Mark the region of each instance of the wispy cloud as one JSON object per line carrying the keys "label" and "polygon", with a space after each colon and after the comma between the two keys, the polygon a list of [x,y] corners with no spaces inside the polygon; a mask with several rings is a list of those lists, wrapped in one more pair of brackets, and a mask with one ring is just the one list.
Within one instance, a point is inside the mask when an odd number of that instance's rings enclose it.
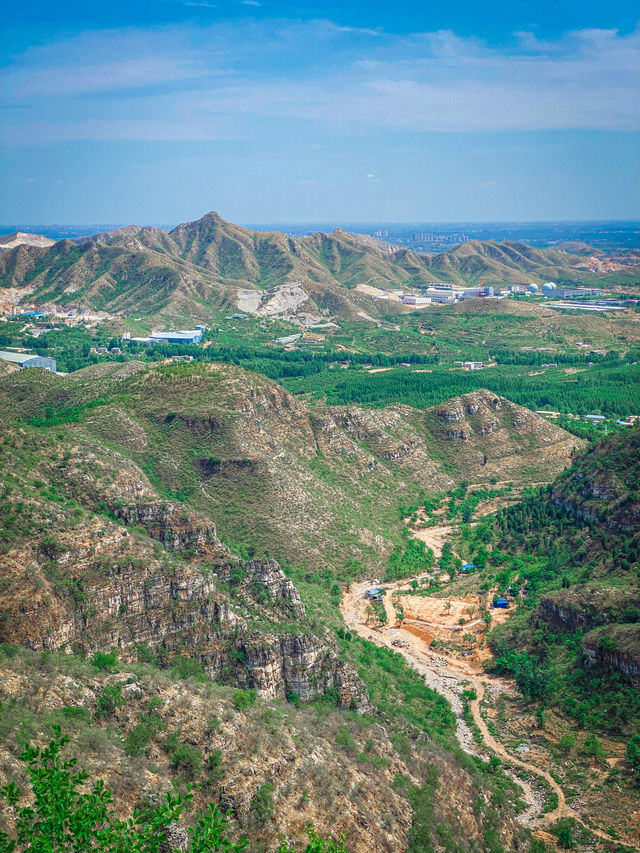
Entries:
{"label": "wispy cloud", "polygon": [[[447,31],[395,35],[375,30],[342,27],[328,21],[253,21],[193,27],[98,32],[32,49],[14,61],[3,73],[4,100],[9,113],[3,132],[10,141],[30,143],[64,139],[119,139],[179,141],[260,137],[268,126],[279,134],[305,127],[326,134],[367,134],[375,131],[462,132],[513,130],[580,129],[630,130],[638,127],[636,68],[640,60],[640,32],[624,36],[613,30],[580,30],[553,41],[541,41],[532,33],[516,33],[510,48],[494,46]],[[257,5],[257,0],[244,0],[245,5]]]}

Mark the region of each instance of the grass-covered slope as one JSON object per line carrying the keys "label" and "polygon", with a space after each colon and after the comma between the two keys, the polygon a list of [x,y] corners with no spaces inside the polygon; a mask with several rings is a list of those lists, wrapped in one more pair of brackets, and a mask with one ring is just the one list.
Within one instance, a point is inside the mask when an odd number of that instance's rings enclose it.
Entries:
{"label": "grass-covered slope", "polygon": [[159,494],[214,519],[223,540],[246,554],[268,555],[294,564],[328,568],[343,579],[367,571],[383,572],[391,554],[404,543],[400,507],[414,502],[421,492],[445,491],[461,479],[547,482],[567,464],[573,448],[581,442],[538,416],[486,391],[475,391],[425,411],[399,405],[375,410],[356,407],[309,406],[266,377],[231,365],[201,364],[151,367],[131,362],[121,365],[103,364],[60,378],[36,370],[7,376],[0,385],[0,408],[8,417],[32,424],[45,435],[62,434],[66,443],[80,443],[101,457],[115,451],[139,467]]}

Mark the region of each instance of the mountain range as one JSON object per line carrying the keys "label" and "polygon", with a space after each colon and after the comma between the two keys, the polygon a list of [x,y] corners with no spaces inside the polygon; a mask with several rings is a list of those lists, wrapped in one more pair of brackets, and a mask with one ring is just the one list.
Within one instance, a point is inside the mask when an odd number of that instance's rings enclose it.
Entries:
{"label": "mountain range", "polygon": [[442,281],[458,284],[485,285],[553,281],[568,283],[615,277],[621,281],[638,279],[638,266],[560,251],[540,250],[516,242],[469,241],[437,255],[420,254],[369,237],[340,230],[297,238],[276,232],[258,232],[234,225],[212,212],[195,221],[181,224],[169,232],[155,227],[130,226],[76,240],[63,239],[48,247],[24,242],[0,254],[0,286],[21,289],[39,303],[78,305],[115,314],[135,312],[138,316],[208,320],[218,311],[236,309],[311,323],[329,317],[360,319],[409,310],[400,304],[375,298],[357,287],[367,285],[383,290]]}

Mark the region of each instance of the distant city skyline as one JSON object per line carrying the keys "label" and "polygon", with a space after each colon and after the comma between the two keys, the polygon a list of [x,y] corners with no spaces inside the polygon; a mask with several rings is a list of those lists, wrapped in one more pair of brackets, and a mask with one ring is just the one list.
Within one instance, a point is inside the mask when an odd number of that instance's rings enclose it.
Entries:
{"label": "distant city skyline", "polygon": [[524,2],[504,7],[498,0],[431,5],[328,2],[319,7],[284,1],[153,2],[93,4],[78,15],[77,4],[29,0],[6,9],[3,34],[0,221],[9,223],[176,222],[195,219],[212,208],[233,222],[273,223],[338,222],[422,223],[586,221],[638,218],[640,173],[640,35],[634,2]]}

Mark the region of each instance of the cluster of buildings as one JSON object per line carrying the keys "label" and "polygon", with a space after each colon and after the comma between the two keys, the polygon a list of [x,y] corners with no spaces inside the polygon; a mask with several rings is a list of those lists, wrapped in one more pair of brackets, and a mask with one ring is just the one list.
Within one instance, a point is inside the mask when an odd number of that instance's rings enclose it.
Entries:
{"label": "cluster of buildings", "polygon": [[591,297],[600,297],[602,294],[602,290],[598,288],[574,288],[572,289],[556,289],[554,294],[557,298],[564,299],[581,299]]}
{"label": "cluster of buildings", "polygon": [[206,326],[202,325],[197,325],[191,330],[173,330],[158,332],[152,332],[148,337],[131,337],[130,333],[124,333],[121,340],[149,344],[158,343],[167,344],[171,343],[180,344],[194,344],[202,342],[204,330],[206,332]]}
{"label": "cluster of buildings", "polygon": [[466,370],[477,370],[484,369],[485,365],[483,362],[477,361],[457,361],[453,363],[456,366],[462,366]]}
{"label": "cluster of buildings", "polygon": [[416,286],[421,290],[420,294],[398,290],[392,291],[394,295],[398,297],[403,304],[410,305],[425,305],[433,303],[440,304],[453,304],[467,299],[484,298],[503,296],[502,292],[496,292],[494,288],[490,286],[460,288],[450,283],[434,283]]}
{"label": "cluster of buildings", "polygon": [[441,244],[441,243],[455,245],[465,242],[469,240],[469,235],[462,233],[453,233],[449,234],[426,232],[417,232],[411,234],[411,242],[422,245]]}

